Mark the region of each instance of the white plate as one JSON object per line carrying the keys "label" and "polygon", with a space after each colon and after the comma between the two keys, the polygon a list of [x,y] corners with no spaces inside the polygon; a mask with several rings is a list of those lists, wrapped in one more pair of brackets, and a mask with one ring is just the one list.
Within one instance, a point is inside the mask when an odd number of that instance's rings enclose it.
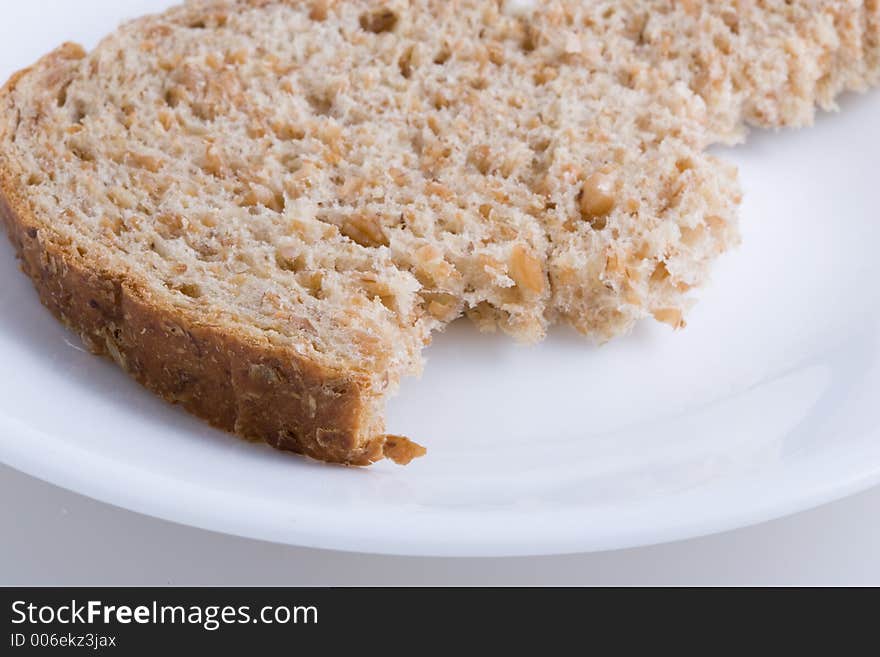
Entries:
{"label": "white plate", "polygon": [[[432,555],[529,555],[620,548],[705,534],[770,519],[858,491],[880,481],[880,278],[878,197],[880,137],[880,93],[846,100],[844,113],[825,117],[810,131],[754,135],[749,145],[724,154],[740,164],[746,197],[742,210],[744,245],[721,260],[685,331],[675,334],[656,324],[642,324],[632,336],[598,348],[561,329],[541,346],[524,349],[501,337],[479,336],[469,324],[455,325],[429,349],[427,370],[421,381],[408,381],[390,408],[390,430],[416,437],[430,448],[429,456],[404,469],[384,463],[368,470],[333,468],[275,452],[219,433],[145,392],[112,365],[90,355],[42,309],[4,241],[0,249],[0,367],[0,460],[36,476],[122,507],[199,527],[298,545],[386,553]],[[121,11],[115,3],[79,1],[74,12],[67,1],[22,8],[0,36],[3,75],[68,35],[90,43],[124,14],[168,3],[140,1]],[[86,16],[100,16],[100,24],[82,25]]]}

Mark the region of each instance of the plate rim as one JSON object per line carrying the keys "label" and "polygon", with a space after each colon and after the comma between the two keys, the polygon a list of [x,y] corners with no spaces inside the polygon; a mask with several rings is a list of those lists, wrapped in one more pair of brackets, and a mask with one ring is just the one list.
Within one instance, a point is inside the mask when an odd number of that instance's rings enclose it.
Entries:
{"label": "plate rim", "polygon": [[[654,502],[665,521],[618,525],[614,531],[567,530],[565,538],[536,538],[528,533],[535,529],[523,526],[503,538],[493,534],[486,538],[467,533],[449,540],[450,524],[421,523],[420,532],[406,536],[384,533],[390,519],[399,522],[399,515],[374,524],[368,534],[334,530],[324,514],[305,514],[290,522],[266,523],[267,519],[281,520],[271,510],[249,515],[224,512],[236,505],[235,495],[218,504],[216,492],[169,477],[187,496],[151,495],[149,483],[163,479],[161,473],[131,465],[115,468],[113,460],[30,427],[13,418],[0,415],[0,462],[14,469],[61,488],[116,507],[180,525],[260,541],[306,548],[391,556],[434,557],[522,557],[593,553],[659,545],[740,529],[799,513],[858,493],[880,484],[880,461],[870,461],[860,469],[835,465],[834,477],[823,467],[824,477],[811,477],[806,484],[799,468],[786,470],[766,496],[750,496],[749,505],[722,503],[737,497],[724,494],[724,485],[707,491],[698,488],[688,493],[663,497]],[[750,479],[760,480],[760,471],[748,477],[737,477],[730,481],[740,488]],[[880,427],[867,432],[870,440],[880,442]],[[37,438],[45,449],[27,448]],[[171,497],[188,500],[186,504],[170,504]],[[648,513],[644,505],[634,517],[644,518]]]}

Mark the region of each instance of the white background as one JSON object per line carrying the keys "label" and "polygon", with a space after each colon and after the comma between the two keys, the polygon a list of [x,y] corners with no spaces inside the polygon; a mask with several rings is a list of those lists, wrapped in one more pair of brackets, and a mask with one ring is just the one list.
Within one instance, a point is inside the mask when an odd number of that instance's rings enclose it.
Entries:
{"label": "white background", "polygon": [[880,585],[880,489],[770,523],[710,537],[654,547],[595,554],[536,558],[483,559],[400,558],[302,549],[225,536],[155,520],[84,498],[0,466],[0,532],[0,584],[39,585],[442,585],[770,585]]}
{"label": "white background", "polygon": [[[880,488],[806,513],[743,530],[670,545],[608,553],[540,558],[490,559],[430,559],[369,556],[293,548],[214,534],[148,518],[78,496],[0,466],[0,584],[242,584],[269,585],[456,584],[880,584]],[[118,21],[121,3],[117,0],[90,1],[88,35],[83,34],[82,19],[73,0],[41,0],[29,3],[5,2],[0,34],[4,55],[2,76],[35,60],[52,45],[73,37],[91,46],[96,36],[111,31]],[[125,0],[125,14],[134,15],[158,8],[156,0]]]}

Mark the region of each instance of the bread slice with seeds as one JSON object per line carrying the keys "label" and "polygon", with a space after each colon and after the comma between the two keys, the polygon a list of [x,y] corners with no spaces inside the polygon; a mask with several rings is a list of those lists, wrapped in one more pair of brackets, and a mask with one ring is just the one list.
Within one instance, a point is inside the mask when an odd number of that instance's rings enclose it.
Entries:
{"label": "bread slice with seeds", "polygon": [[736,211],[740,196],[734,169],[704,151],[713,143],[741,140],[744,124],[777,126],[809,124],[816,104],[831,108],[838,92],[874,84],[878,74],[877,1],[717,3],[659,1],[573,2],[197,0],[124,25],[90,53],[68,43],[10,81],[0,95],[0,212],[44,303],[97,353],[107,354],[145,385],[219,427],[321,460],[362,465],[387,457],[404,464],[425,451],[407,439],[386,434],[383,404],[405,375],[417,374],[429,335],[461,316],[528,342],[542,339],[551,323],[564,322],[601,341],[625,332],[643,316],[682,327],[692,291],[706,281],[711,261],[737,242]]}

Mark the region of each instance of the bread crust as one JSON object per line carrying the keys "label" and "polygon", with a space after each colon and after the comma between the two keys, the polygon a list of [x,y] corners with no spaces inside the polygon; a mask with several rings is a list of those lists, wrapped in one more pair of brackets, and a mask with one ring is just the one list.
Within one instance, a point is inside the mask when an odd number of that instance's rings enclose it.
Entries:
{"label": "bread crust", "polygon": [[[177,404],[216,427],[250,440],[261,440],[278,449],[294,452],[327,462],[365,466],[387,457],[403,465],[425,453],[425,449],[403,437],[385,435],[369,380],[355,373],[335,371],[296,352],[226,327],[213,326],[191,313],[158,301],[141,281],[122,272],[106,271],[74,249],[58,243],[40,227],[16,175],[5,165],[0,164],[0,213],[25,273],[31,278],[44,305],[63,323],[78,333],[91,352],[112,358],[136,380],[168,401]],[[30,71],[55,59],[82,58],[83,50],[75,44],[65,44],[33,66],[14,74],[0,92],[0,97],[10,94],[18,81]]]}

